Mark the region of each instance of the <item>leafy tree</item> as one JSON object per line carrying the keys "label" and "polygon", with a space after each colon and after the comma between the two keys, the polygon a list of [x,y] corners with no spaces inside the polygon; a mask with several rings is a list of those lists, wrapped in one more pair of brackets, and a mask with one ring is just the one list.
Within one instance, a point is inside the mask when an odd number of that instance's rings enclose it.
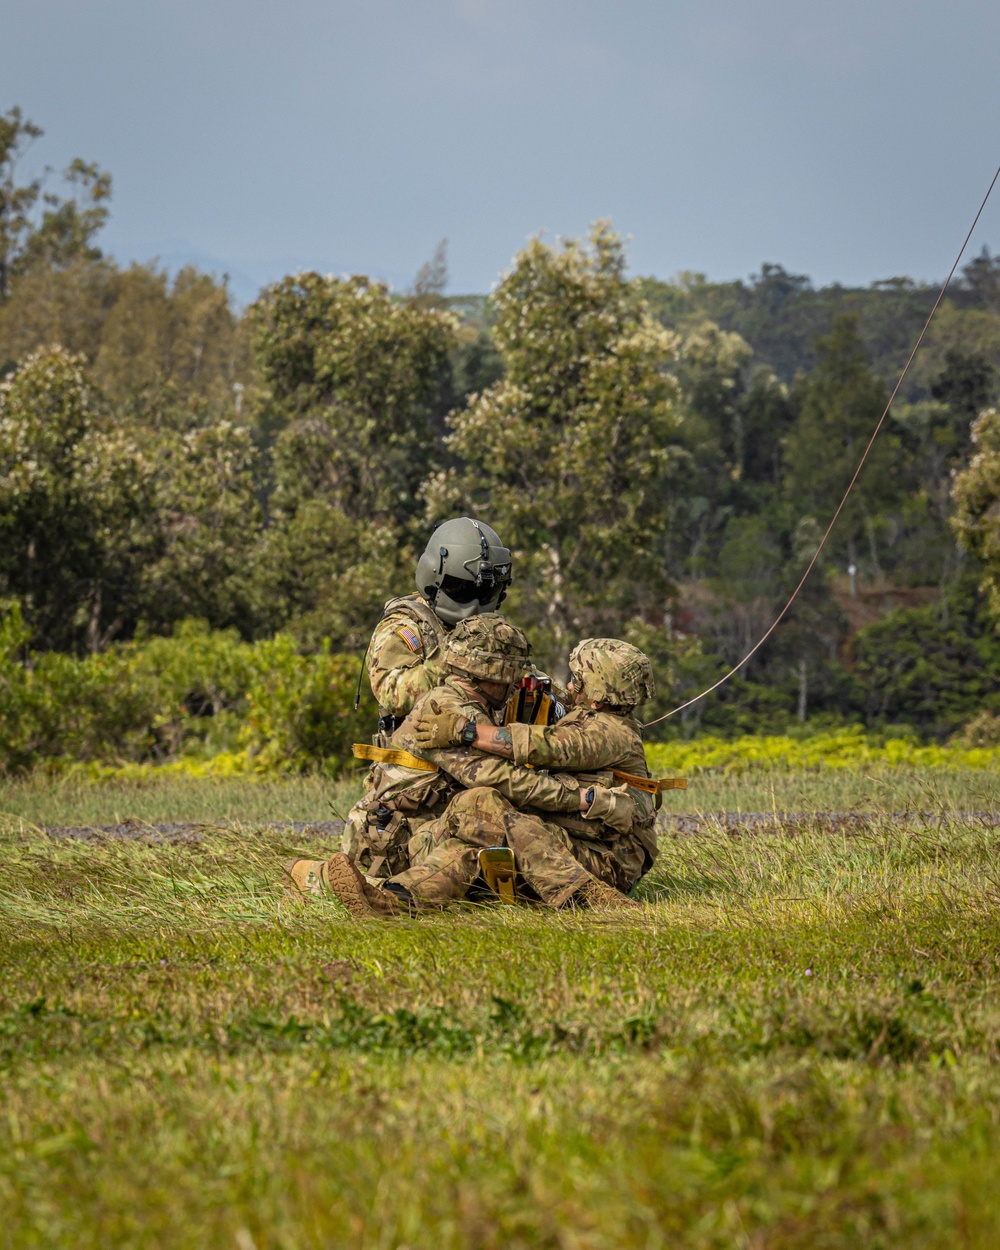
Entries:
{"label": "leafy tree", "polygon": [[24,240],[32,228],[32,212],[41,190],[41,184],[38,180],[22,185],[16,184],[15,175],[17,163],[30,141],[42,134],[41,129],[24,117],[19,107],[15,106],[0,118],[0,300],[8,295],[11,270],[21,252]]}
{"label": "leafy tree", "polygon": [[863,696],[863,710],[869,723],[906,723],[923,732],[940,737],[949,734],[982,710],[1000,711],[1000,641],[990,623],[985,599],[976,592],[974,576],[958,582],[940,603],[919,608],[894,610],[880,621],[858,632],[852,646],[854,668]]}
{"label": "leafy tree", "polygon": [[153,266],[134,265],[122,272],[111,261],[78,259],[63,269],[39,265],[19,278],[9,298],[0,304],[0,357],[15,361],[54,341],[85,358],[92,376],[110,403],[146,424],[163,425],[234,417],[238,388],[252,386],[248,334],[232,310],[227,285],[187,267],[172,280]]}
{"label": "leafy tree", "polygon": [[154,466],[151,477],[153,510],[148,554],[141,573],[141,613],[146,622],[158,629],[189,617],[199,617],[214,627],[237,626],[247,635],[253,628],[250,577],[252,553],[261,531],[262,515],[256,492],[260,458],[249,429],[223,421],[185,431],[162,431],[143,440]]}
{"label": "leafy tree", "polygon": [[256,560],[256,595],[264,621],[292,621],[300,635],[313,641],[327,634],[353,645],[367,634],[392,586],[408,585],[414,554],[410,545],[420,486],[439,456],[443,416],[451,395],[450,360],[455,344],[455,319],[424,301],[397,300],[382,286],[360,277],[342,281],[307,273],[271,286],[249,312],[261,385],[257,406],[260,437],[271,446],[270,523]]}
{"label": "leafy tree", "polygon": [[437,246],[431,260],[422,265],[416,276],[412,294],[415,300],[431,307],[439,305],[448,284],[447,239],[443,238]]}
{"label": "leafy tree", "polygon": [[693,573],[714,558],[722,530],[745,498],[741,483],[744,457],[744,442],[741,404],[751,349],[739,335],[720,331],[713,322],[700,322],[687,330],[672,370],[681,388],[678,403],[682,416],[678,439],[688,457],[683,493],[673,495],[674,526],[672,530],[671,561],[678,573]]}
{"label": "leafy tree", "polygon": [[962,545],[980,559],[984,568],[983,587],[988,594],[990,607],[995,617],[1000,621],[1000,412],[991,408],[980,415],[972,426],[973,455],[967,467],[955,477],[953,492],[956,509],[952,523]]}
{"label": "leafy tree", "polygon": [[[785,441],[785,491],[792,505],[802,513],[823,519],[833,515],[888,399],[883,383],[870,371],[855,316],[838,316],[831,333],[817,343],[818,361],[816,369],[801,381],[795,392],[800,414]],[[860,561],[862,546],[867,547],[872,574],[881,573],[876,531],[879,513],[897,501],[898,439],[884,431],[875,445],[840,518],[832,543],[852,562]]]}
{"label": "leafy tree", "polygon": [[261,430],[269,437],[295,421],[322,422],[331,432],[324,487],[327,498],[349,514],[392,517],[404,524],[415,508],[416,492],[431,463],[442,416],[441,398],[449,392],[449,355],[454,339],[454,320],[446,313],[393,298],[385,287],[362,277],[341,280],[312,273],[287,278],[267,289],[249,311],[255,354],[262,385],[258,413]]}
{"label": "leafy tree", "polygon": [[391,523],[372,523],[367,517],[351,517],[316,496],[280,518],[265,531],[254,555],[253,585],[255,617],[264,633],[285,626],[305,646],[314,651],[327,637],[343,649],[355,651],[365,646],[386,600],[411,588],[416,554]]}
{"label": "leafy tree", "polygon": [[28,235],[16,268],[23,272],[40,265],[61,269],[81,260],[86,262],[100,260],[103,254],[93,243],[93,238],[105,225],[108,215],[107,201],[111,194],[111,175],[96,165],[76,158],[64,172],[64,179],[71,187],[79,189],[79,194],[63,199],[48,191],[42,197],[46,207],[40,221]]}
{"label": "leafy tree", "polygon": [[[19,107],[15,106],[0,118],[0,299],[7,299],[13,278],[40,265],[62,268],[80,259],[97,260],[102,255],[91,241],[107,220],[106,202],[111,192],[111,177],[95,164],[76,158],[65,171],[65,180],[78,193],[63,199],[51,191],[43,194],[41,178],[22,184],[17,183],[17,165],[33,139],[41,136],[44,131],[25,117]],[[39,222],[33,213],[40,197],[46,206]]]}
{"label": "leafy tree", "polygon": [[505,377],[451,417],[449,447],[463,467],[434,475],[424,488],[431,520],[461,509],[486,517],[516,551],[516,577],[511,601],[553,661],[562,662],[571,641],[582,634],[618,630],[626,619],[645,613],[661,618],[669,588],[662,554],[669,522],[663,506],[664,490],[678,464],[676,386],[665,373],[676,339],[655,325],[625,274],[625,257],[620,241],[606,222],[593,229],[590,249],[570,241],[557,251],[536,239],[521,253],[493,296],[496,313],[495,341],[505,366]]}
{"label": "leafy tree", "polygon": [[145,552],[150,511],[149,466],[132,440],[108,424],[80,359],[57,347],[34,353],[14,375],[0,384],[0,587],[22,599],[29,625],[41,646],[67,649],[84,645],[97,650],[124,627],[136,605],[129,594]]}
{"label": "leafy tree", "polygon": [[1000,313],[1000,256],[991,255],[988,247],[984,246],[979,255],[962,268],[962,284],[971,297],[970,302],[979,307]]}
{"label": "leafy tree", "polygon": [[139,419],[154,425],[189,423],[201,407],[205,414],[200,421],[233,416],[239,386],[248,383],[250,371],[248,336],[232,310],[227,284],[187,266],[170,281],[167,274],[151,265],[134,265],[114,276],[113,301],[107,309],[93,366],[95,379],[112,402],[124,406]]}
{"label": "leafy tree", "polygon": [[118,271],[112,262],[79,260],[62,270],[39,265],[19,276],[8,297],[0,302],[0,362],[9,371],[34,351],[58,343],[72,353],[83,357],[91,369],[99,353],[105,322],[117,296]]}

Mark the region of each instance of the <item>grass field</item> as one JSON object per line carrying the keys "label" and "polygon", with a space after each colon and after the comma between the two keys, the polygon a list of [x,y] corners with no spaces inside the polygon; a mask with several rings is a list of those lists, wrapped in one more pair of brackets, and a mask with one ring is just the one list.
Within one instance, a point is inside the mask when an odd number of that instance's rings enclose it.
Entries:
{"label": "grass field", "polygon": [[[351,799],[349,784],[155,781],[140,785],[34,780],[0,787],[4,877],[0,898],[0,1247],[298,1247],[994,1247],[1000,1243],[1000,831],[975,819],[943,816],[934,826],[899,823],[891,812],[1000,810],[997,772],[885,769],[708,776],[667,800],[672,811],[865,810],[872,815],[844,833],[807,819],[798,831],[665,836],[658,865],[639,891],[647,906],[620,918],[468,906],[423,919],[352,924],[335,903],[289,904],[276,886],[280,862],[296,850],[334,849],[258,827],[269,820],[326,820]],[[181,844],[54,840],[31,826],[111,823],[122,817],[225,825]]]}

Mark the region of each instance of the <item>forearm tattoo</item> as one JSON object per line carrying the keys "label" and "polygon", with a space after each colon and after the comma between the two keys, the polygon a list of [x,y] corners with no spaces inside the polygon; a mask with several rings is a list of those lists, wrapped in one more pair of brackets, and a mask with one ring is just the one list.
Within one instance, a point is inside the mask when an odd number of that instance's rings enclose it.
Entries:
{"label": "forearm tattoo", "polygon": [[510,729],[505,726],[491,729],[485,726],[479,729],[477,746],[481,749],[493,754],[509,758],[513,757],[512,735]]}

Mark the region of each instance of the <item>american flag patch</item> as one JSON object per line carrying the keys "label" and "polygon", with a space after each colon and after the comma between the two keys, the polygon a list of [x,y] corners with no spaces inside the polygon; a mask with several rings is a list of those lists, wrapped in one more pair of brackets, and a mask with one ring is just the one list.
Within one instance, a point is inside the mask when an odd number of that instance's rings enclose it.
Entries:
{"label": "american flag patch", "polygon": [[415,631],[407,626],[397,629],[397,633],[412,652],[416,653],[422,649],[422,641]]}

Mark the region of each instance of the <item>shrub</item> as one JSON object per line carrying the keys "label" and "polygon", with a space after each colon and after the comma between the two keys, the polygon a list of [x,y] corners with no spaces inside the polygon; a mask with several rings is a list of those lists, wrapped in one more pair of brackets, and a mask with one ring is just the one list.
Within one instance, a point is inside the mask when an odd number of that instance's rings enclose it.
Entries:
{"label": "shrub", "polygon": [[0,772],[20,772],[44,760],[133,763],[215,755],[242,744],[262,767],[337,769],[351,757],[350,747],[361,720],[352,713],[357,660],[330,653],[328,641],[317,654],[302,654],[287,634],[254,644],[242,642],[234,630],[212,631],[203,621],[183,621],[172,636],[115,645],[102,653],[79,658],[56,652],[32,653],[19,604],[13,602],[0,615]]}
{"label": "shrub", "polygon": [[284,764],[298,771],[319,764],[343,763],[351,758],[351,745],[357,736],[360,718],[353,710],[354,691],[358,672],[358,660],[330,653],[329,640],[325,640],[319,653],[302,655],[289,635],[278,634],[272,639],[254,645],[254,674],[247,692],[247,720],[244,735],[264,763]]}

